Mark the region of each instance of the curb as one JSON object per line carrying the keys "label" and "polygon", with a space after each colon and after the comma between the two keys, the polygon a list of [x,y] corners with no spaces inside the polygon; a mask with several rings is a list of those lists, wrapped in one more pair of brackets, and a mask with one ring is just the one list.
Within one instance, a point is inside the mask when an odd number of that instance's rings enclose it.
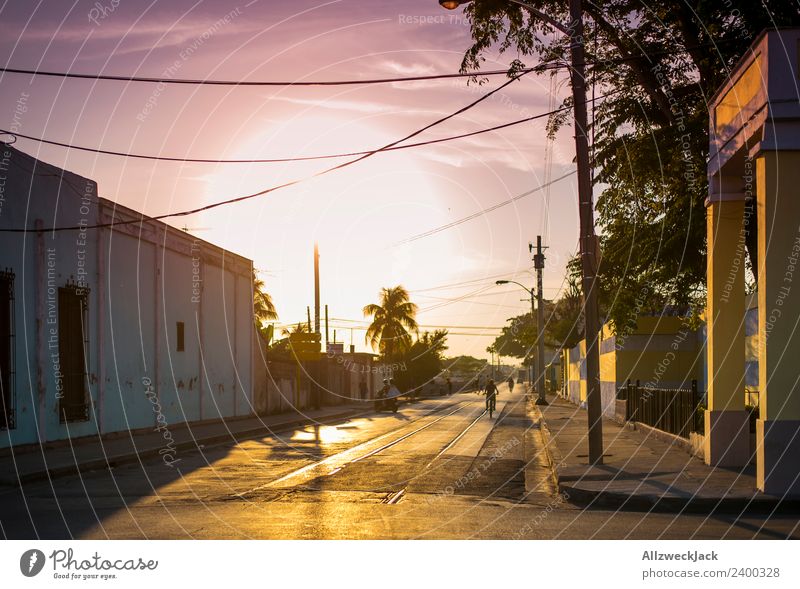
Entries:
{"label": "curb", "polygon": [[547,458],[550,464],[556,486],[560,494],[569,497],[569,502],[580,507],[590,507],[636,512],[709,514],[714,513],[743,514],[764,514],[792,512],[800,512],[800,497],[795,497],[783,499],[764,497],[747,498],[743,497],[721,497],[717,498],[690,496],[683,497],[648,494],[630,494],[604,490],[591,490],[572,485],[560,480],[559,471],[563,458],[556,444],[552,443],[552,438],[543,415],[537,406],[534,406],[540,425],[540,430]]}
{"label": "curb", "polygon": [[559,480],[558,466],[563,462],[563,457],[556,444],[552,442],[552,436],[539,406],[533,405],[534,414],[539,426],[539,430],[545,452],[545,455],[549,463],[554,484],[559,492],[563,492]]}
{"label": "curb", "polygon": [[[110,468],[136,462],[141,459],[159,455],[160,448],[147,448],[128,453],[106,456],[78,463],[50,468],[21,475],[13,479],[5,480],[0,479],[0,485],[9,486],[18,486],[22,484]],[[200,449],[200,446],[211,445],[222,442],[241,441],[267,433],[276,432],[310,423],[325,423],[338,420],[347,417],[354,417],[371,413],[371,411],[343,412],[325,416],[324,419],[314,421],[307,418],[292,420],[278,423],[271,427],[265,426],[221,434],[216,434],[175,443],[174,447],[179,450],[194,449]]]}
{"label": "curb", "polygon": [[750,499],[746,498],[675,497],[667,497],[647,494],[633,495],[608,491],[589,490],[560,483],[558,487],[560,492],[568,494],[570,502],[580,507],[594,507],[635,512],[710,514],[714,513],[741,514],[766,514],[790,512],[795,513],[800,511],[800,498],[789,498],[784,500],[761,498]]}

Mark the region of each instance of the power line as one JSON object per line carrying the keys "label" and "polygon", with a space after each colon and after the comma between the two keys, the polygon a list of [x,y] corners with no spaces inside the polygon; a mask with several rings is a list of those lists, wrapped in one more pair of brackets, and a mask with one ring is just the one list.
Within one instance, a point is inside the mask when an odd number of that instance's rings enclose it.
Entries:
{"label": "power line", "polygon": [[[21,75],[102,81],[110,81],[134,83],[212,86],[258,87],[276,86],[281,87],[310,87],[370,85],[406,82],[439,80],[507,75],[509,70],[492,70],[483,72],[438,74],[376,78],[318,81],[253,81],[231,80],[190,79],[163,77],[131,76],[50,71],[7,67],[0,67],[0,72]],[[579,65],[589,66],[622,64],[629,61],[636,61],[656,56],[683,54],[695,49],[712,48],[728,43],[739,42],[735,39],[728,39],[690,46],[680,49],[647,52],[639,55],[592,61],[588,60]],[[542,72],[555,69],[568,69],[579,64],[551,63],[520,70],[513,75],[517,77],[533,71]]]}
{"label": "power line", "polygon": [[141,215],[139,219],[95,224],[94,225],[55,227],[45,229],[15,228],[1,228],[0,232],[23,233],[34,233],[83,230],[113,227],[119,225],[140,224],[147,221],[191,215],[226,205],[248,200],[319,177],[340,169],[350,166],[412,138],[469,110],[519,79],[524,73],[508,80],[501,85],[454,112],[426,125],[419,129],[378,149],[366,153],[358,157],[328,168],[316,173],[280,184],[254,193],[224,200],[200,207],[173,213],[169,213],[153,216]]}
{"label": "power line", "polygon": [[[492,70],[483,72],[439,74],[409,76],[323,81],[253,81],[227,80],[191,79],[112,75],[104,74],[91,74],[24,69],[18,68],[0,67],[0,72],[25,75],[74,79],[130,82],[135,83],[212,86],[261,87],[275,86],[284,87],[310,87],[369,85],[464,78],[508,75],[508,70]],[[533,68],[527,68],[514,73],[515,77],[533,71],[569,67],[564,64],[549,64]]]}
{"label": "power line", "polygon": [[161,161],[189,163],[239,164],[284,163],[331,159],[366,155],[378,151],[394,151],[442,143],[474,136],[503,129],[552,115],[572,107],[560,107],[562,108],[487,128],[467,133],[436,139],[402,145],[398,145],[383,149],[299,157],[236,159],[195,158],[131,153],[95,148],[57,141],[10,131],[5,129],[0,129],[0,133],[45,144],[92,153],[138,159]]}
{"label": "power line", "polygon": [[526,269],[521,269],[516,271],[500,273],[495,275],[485,276],[478,278],[452,283],[419,289],[409,290],[409,293],[420,293],[435,290],[440,290],[458,287],[468,285],[474,283],[482,282],[496,278],[514,276],[528,272]]}
{"label": "power line", "polygon": [[[458,325],[442,325],[422,324],[418,324],[418,327],[436,329],[467,329],[490,330],[501,330],[503,327],[489,326],[480,326]],[[338,322],[353,323],[367,325],[371,322],[367,320],[361,320],[341,318],[331,317],[330,322]]]}
{"label": "power line", "polygon": [[507,200],[484,209],[463,218],[402,240],[396,242],[387,247],[395,247],[427,237],[451,228],[484,215],[542,190],[556,183],[573,175],[577,172],[573,170],[549,182],[543,184],[538,187],[519,194]]}
{"label": "power line", "polygon": [[[519,305],[507,305],[488,302],[480,301],[469,300],[469,305],[480,305],[487,306],[491,307],[496,310],[500,307],[510,309],[519,310]],[[453,300],[445,297],[441,297],[425,294],[417,295],[426,299],[442,301],[448,301]]]}

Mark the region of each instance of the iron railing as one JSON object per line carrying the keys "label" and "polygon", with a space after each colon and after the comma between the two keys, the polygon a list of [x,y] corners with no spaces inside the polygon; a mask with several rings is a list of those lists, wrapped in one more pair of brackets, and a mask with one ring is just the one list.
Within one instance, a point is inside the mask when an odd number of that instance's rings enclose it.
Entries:
{"label": "iron railing", "polygon": [[702,397],[697,388],[697,381],[693,380],[689,389],[665,389],[640,386],[638,381],[634,384],[629,381],[627,385],[618,390],[617,398],[626,401],[625,417],[627,421],[640,422],[666,432],[688,439],[691,432],[701,432],[703,428],[703,413],[701,405]]}

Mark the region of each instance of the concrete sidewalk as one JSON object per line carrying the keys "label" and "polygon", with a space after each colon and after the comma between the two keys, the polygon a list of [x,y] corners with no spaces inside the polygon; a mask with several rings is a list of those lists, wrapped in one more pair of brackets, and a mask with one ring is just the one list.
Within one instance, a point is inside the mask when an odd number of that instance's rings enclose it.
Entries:
{"label": "concrete sidewalk", "polygon": [[635,511],[646,511],[707,513],[714,512],[740,513],[745,512],[800,511],[800,498],[779,498],[756,491],[755,465],[741,469],[734,469],[706,466],[702,460],[691,455],[684,449],[608,419],[603,420],[604,465],[593,467],[588,464],[587,412],[564,399],[550,396],[549,405],[534,408],[541,421],[544,441],[559,489],[570,501],[579,505]]}
{"label": "concrete sidewalk", "polygon": [[[0,486],[18,486],[23,483],[112,467],[159,455],[159,451],[164,449],[168,441],[160,431],[130,434],[126,432],[105,437],[93,436],[75,439],[72,443],[46,444],[42,447],[29,447],[22,450],[6,451],[0,456]],[[240,418],[196,424],[175,424],[168,427],[172,441],[169,447],[179,450],[194,450],[206,445],[235,441],[296,427],[318,423],[325,423],[372,412],[373,404],[369,402],[331,407],[295,413]]]}

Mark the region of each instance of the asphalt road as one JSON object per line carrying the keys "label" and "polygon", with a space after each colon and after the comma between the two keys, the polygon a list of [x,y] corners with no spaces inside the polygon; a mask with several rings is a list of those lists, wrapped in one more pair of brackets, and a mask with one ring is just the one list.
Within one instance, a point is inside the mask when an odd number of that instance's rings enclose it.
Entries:
{"label": "asphalt road", "polygon": [[500,538],[505,539],[581,538],[690,539],[800,537],[798,516],[751,517],[657,514],[579,509],[558,495],[522,394],[502,393],[494,420],[484,414],[483,398],[469,393],[404,406],[398,414],[377,413],[328,425],[307,427],[181,454],[175,469],[155,458],[122,467],[0,490],[0,533],[7,538],[149,538],[220,539],[224,538],[327,539],[431,538],[436,539]]}

